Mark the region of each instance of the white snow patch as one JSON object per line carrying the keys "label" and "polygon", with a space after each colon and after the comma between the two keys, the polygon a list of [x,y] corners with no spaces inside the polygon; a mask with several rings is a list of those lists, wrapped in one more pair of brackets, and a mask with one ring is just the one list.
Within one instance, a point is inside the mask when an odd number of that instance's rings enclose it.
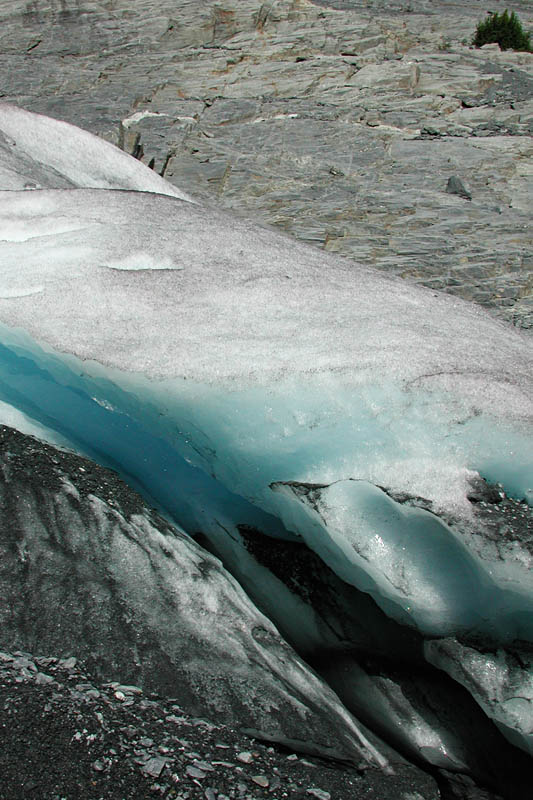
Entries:
{"label": "white snow patch", "polygon": [[132,125],[146,118],[161,117],[168,117],[168,114],[163,113],[159,112],[154,112],[146,110],[136,112],[130,116],[122,120],[122,125],[124,128],[128,128]]}

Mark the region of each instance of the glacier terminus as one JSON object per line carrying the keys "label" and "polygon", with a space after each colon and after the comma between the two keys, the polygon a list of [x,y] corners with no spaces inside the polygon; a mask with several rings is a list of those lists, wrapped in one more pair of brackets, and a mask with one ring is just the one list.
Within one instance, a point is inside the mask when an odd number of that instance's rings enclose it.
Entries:
{"label": "glacier terminus", "polygon": [[[199,702],[210,702],[208,675],[237,676],[230,700],[222,693],[210,710],[274,741],[296,742],[298,734],[274,709],[291,703],[305,726],[300,746],[393,772],[395,751],[452,787],[460,775],[506,798],[526,798],[533,746],[533,351],[530,337],[463,301],[362,267],[197,202],[115,147],[70,125],[4,104],[0,105],[0,424],[4,425],[2,456],[3,496],[16,489],[21,512],[12,544],[2,543],[20,579],[39,554],[51,568],[43,543],[56,525],[61,552],[72,549],[91,581],[111,569],[120,595],[157,643],[149,672],[137,648],[138,674],[158,686],[156,671],[166,665],[159,689],[172,684],[171,671],[190,654],[189,692]],[[82,491],[64,464],[65,452],[78,459],[76,470],[114,470],[147,507],[107,507],[87,483]],[[57,512],[40,508],[12,453],[32,454],[38,439],[53,477],[49,491]],[[113,661],[98,633],[92,642],[109,670],[134,657],[126,644]],[[9,646],[27,646],[26,634],[0,609]],[[32,625],[32,644],[59,646],[45,626]],[[73,515],[74,497],[76,544],[65,538],[60,515]],[[82,634],[68,621],[72,645],[85,654]],[[84,543],[82,520],[90,517],[94,538]],[[186,634],[169,622],[175,614],[187,617]],[[202,642],[216,642],[202,666]],[[162,619],[176,640],[159,638]],[[104,555],[110,528],[116,546]],[[182,582],[180,602],[167,599]],[[119,602],[113,590],[101,603]],[[69,572],[63,555],[56,569]]]}

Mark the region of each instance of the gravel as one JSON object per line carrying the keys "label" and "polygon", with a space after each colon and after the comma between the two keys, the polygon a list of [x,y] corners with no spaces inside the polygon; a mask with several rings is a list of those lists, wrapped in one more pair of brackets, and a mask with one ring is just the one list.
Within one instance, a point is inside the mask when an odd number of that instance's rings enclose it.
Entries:
{"label": "gravel", "polygon": [[[107,799],[118,800],[160,797],[187,800],[199,799],[210,800],[274,798],[318,798],[324,800],[363,797],[373,800],[402,797],[402,769],[397,768],[393,786],[390,777],[373,770],[359,772],[351,766],[298,755],[246,737],[238,729],[186,714],[174,699],[145,694],[139,687],[96,681],[75,658],[59,659],[19,651],[0,654],[0,799],[7,800],[34,798],[41,800]],[[427,778],[427,798],[438,798],[432,779]],[[406,776],[406,792],[410,787]]]}

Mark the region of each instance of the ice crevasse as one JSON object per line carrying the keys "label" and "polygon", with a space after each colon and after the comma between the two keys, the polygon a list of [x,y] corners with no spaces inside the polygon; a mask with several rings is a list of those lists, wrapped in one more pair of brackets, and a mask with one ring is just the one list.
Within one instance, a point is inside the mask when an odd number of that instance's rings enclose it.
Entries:
{"label": "ice crevasse", "polygon": [[[244,524],[276,539],[303,540],[343,580],[370,594],[387,615],[431,638],[479,634],[498,644],[519,640],[533,642],[532,547],[516,540],[495,550],[474,516],[466,496],[479,476],[521,501],[533,502],[533,354],[531,339],[466,303],[357,266],[211,208],[202,207],[114,149],[72,127],[0,105],[0,175],[5,188],[0,197],[0,417],[79,450],[118,470],[189,533],[233,537]],[[29,121],[39,129],[39,137],[27,135]]]}

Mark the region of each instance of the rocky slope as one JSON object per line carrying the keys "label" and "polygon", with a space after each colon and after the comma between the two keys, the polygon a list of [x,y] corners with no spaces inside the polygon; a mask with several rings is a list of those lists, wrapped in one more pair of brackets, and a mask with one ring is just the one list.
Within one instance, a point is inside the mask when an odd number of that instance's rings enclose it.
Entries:
{"label": "rocky slope", "polygon": [[358,770],[345,764],[325,761],[245,737],[237,728],[190,715],[174,700],[143,692],[140,687],[98,680],[75,658],[42,657],[19,651],[12,654],[0,652],[0,771],[2,778],[0,796],[4,800],[56,800],[61,797],[108,800],[140,800],[144,798],[167,798],[173,800],[259,800],[263,798],[290,798],[296,800],[325,800],[364,796],[368,800],[438,800],[438,791],[431,778],[405,764],[397,763],[394,778],[372,769]]}
{"label": "rocky slope", "polygon": [[[493,44],[476,51],[469,43],[477,22],[487,10],[476,0],[463,3],[420,0],[314,3],[307,0],[196,2],[51,2],[18,0],[1,9],[0,58],[3,97],[28,108],[64,118],[116,142],[197,197],[279,227],[308,242],[405,277],[477,301],[525,329],[533,324],[532,236],[528,211],[532,202],[533,54],[502,52]],[[513,5],[527,29],[533,24],[531,5],[521,0]]]}

